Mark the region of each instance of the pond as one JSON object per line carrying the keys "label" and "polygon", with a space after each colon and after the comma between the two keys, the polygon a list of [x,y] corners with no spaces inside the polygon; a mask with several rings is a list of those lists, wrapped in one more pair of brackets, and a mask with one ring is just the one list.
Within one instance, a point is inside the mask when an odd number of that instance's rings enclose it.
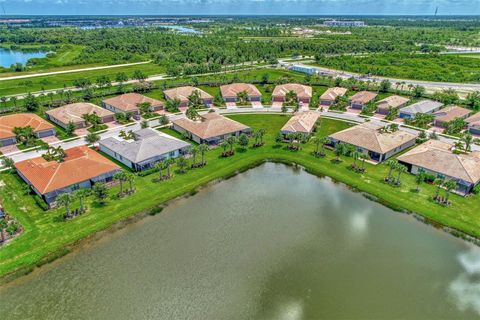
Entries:
{"label": "pond", "polygon": [[46,56],[49,52],[39,51],[25,51],[13,50],[4,48],[0,48],[0,66],[5,68],[9,68],[13,64],[18,63],[26,64],[29,59],[36,58],[42,58]]}
{"label": "pond", "polygon": [[0,288],[0,309],[4,319],[364,319],[478,319],[480,312],[480,253],[478,249],[445,233],[417,221],[413,217],[395,212],[327,179],[313,176],[302,170],[269,163],[202,190],[194,196],[176,201],[161,213],[82,246],[72,254],[12,283]]}

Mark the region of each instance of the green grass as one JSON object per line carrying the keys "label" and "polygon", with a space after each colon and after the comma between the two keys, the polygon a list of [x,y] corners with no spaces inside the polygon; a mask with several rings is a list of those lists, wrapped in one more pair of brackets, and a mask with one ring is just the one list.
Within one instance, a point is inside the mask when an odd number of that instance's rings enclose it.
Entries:
{"label": "green grass", "polygon": [[34,77],[25,79],[7,80],[0,82],[0,96],[19,94],[27,92],[33,92],[51,89],[60,89],[65,86],[72,87],[75,80],[86,78],[94,84],[98,76],[107,75],[113,82],[115,79],[115,75],[120,72],[125,72],[130,79],[136,69],[142,71],[146,74],[149,75],[163,74],[165,70],[161,67],[152,63],[138,65],[112,68],[79,72],[60,74],[46,76]]}
{"label": "green grass", "polygon": [[[391,207],[416,212],[431,220],[457,229],[476,237],[480,237],[480,203],[478,196],[467,198],[451,195],[452,206],[447,208],[439,206],[430,199],[435,191],[434,186],[423,184],[419,194],[409,191],[416,186],[412,175],[404,174],[402,178],[403,183],[401,187],[396,188],[384,183],[383,179],[387,174],[388,168],[384,165],[376,165],[366,164],[366,174],[356,174],[348,168],[352,160],[344,157],[341,164],[332,164],[333,154],[327,149],[327,158],[317,158],[311,155],[314,147],[312,143],[302,145],[300,152],[289,152],[283,144],[274,143],[274,136],[289,117],[281,115],[232,115],[231,118],[255,128],[267,128],[266,145],[257,149],[250,148],[245,152],[238,152],[235,156],[228,158],[220,158],[221,148],[210,151],[207,155],[208,165],[201,169],[190,170],[185,174],[176,173],[173,179],[159,183],[154,182],[154,175],[138,178],[135,183],[137,191],[134,195],[117,200],[111,197],[105,207],[100,207],[89,201],[89,211],[84,215],[68,222],[56,222],[55,218],[62,213],[63,208],[44,212],[37,207],[32,196],[25,196],[20,192],[22,183],[16,175],[7,173],[0,174],[0,179],[5,185],[0,188],[0,194],[6,211],[18,219],[25,229],[24,233],[10,244],[0,250],[0,277],[16,270],[28,270],[65,251],[65,247],[93,233],[104,229],[118,221],[146,211],[167,201],[187,193],[211,181],[232,175],[239,171],[255,166],[267,160],[299,164],[313,174],[320,176],[329,176],[356,189],[370,194]],[[323,136],[348,127],[347,123],[329,119],[322,119],[317,134]],[[110,192],[112,196],[119,187],[114,187]],[[163,132],[172,133],[167,129],[162,129]]]}

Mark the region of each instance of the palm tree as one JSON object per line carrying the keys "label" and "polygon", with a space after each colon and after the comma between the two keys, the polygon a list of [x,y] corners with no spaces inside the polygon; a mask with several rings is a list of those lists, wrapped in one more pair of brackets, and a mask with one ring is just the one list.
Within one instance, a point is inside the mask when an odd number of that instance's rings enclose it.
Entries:
{"label": "palm tree", "polygon": [[322,138],[321,138],[317,136],[315,138],[314,136],[312,140],[315,144],[315,149],[314,154],[315,156],[319,156],[320,154],[320,146],[322,143]]}
{"label": "palm tree", "polygon": [[73,201],[73,197],[72,194],[68,193],[62,193],[57,197],[56,201],[59,206],[62,206],[66,208],[66,215],[64,216],[69,217],[70,215],[70,206]]}
{"label": "palm tree", "polygon": [[17,106],[17,99],[18,101],[17,97],[14,96],[10,98],[10,100],[13,104],[16,109]]}
{"label": "palm tree", "polygon": [[457,182],[456,182],[452,180],[449,180],[444,183],[444,187],[446,188],[445,203],[447,206],[449,202],[449,196],[451,191],[457,187]]}
{"label": "palm tree", "polygon": [[209,151],[209,147],[205,144],[200,144],[198,147],[198,149],[201,154],[201,165],[204,166],[205,164],[205,153]]}
{"label": "palm tree", "polygon": [[222,142],[220,145],[223,149],[222,155],[225,156],[226,156],[226,151],[229,145],[226,141]]}
{"label": "palm tree", "polygon": [[419,170],[415,178],[416,184],[416,192],[418,193],[420,190],[420,184],[424,182],[425,180],[425,174],[423,170]]}
{"label": "palm tree", "polygon": [[471,145],[473,141],[473,138],[471,134],[470,133],[466,133],[461,140],[462,140],[465,146],[465,150],[467,151],[471,151]]}
{"label": "palm tree", "polygon": [[360,157],[360,153],[358,151],[354,151],[352,154],[353,160],[352,168],[356,170],[357,167],[356,166],[357,159]]}
{"label": "palm tree", "polygon": [[10,169],[11,171],[14,167],[14,161],[13,159],[8,157],[4,157],[2,160],[2,163],[4,167]]}
{"label": "palm tree", "polygon": [[165,160],[164,167],[166,169],[167,173],[167,179],[170,179],[172,176],[170,170],[171,167],[174,163],[175,165],[175,160],[173,158],[169,158]]}
{"label": "palm tree", "polygon": [[199,152],[199,147],[197,146],[193,146],[190,151],[190,152],[192,155],[192,167],[195,167],[196,165],[196,157]]}
{"label": "palm tree", "polygon": [[80,211],[83,212],[85,211],[84,200],[87,197],[91,194],[91,190],[83,188],[76,190],[73,196],[78,199],[80,204]]}
{"label": "palm tree", "polygon": [[89,145],[93,145],[100,140],[100,136],[96,133],[92,132],[86,135],[85,140]]}
{"label": "palm tree", "polygon": [[370,156],[368,154],[362,153],[360,155],[361,160],[362,158],[362,163],[361,172],[365,172],[365,161],[370,159]]}
{"label": "palm tree", "polygon": [[401,174],[407,171],[407,167],[401,164],[398,164],[396,168],[398,173],[396,183],[396,185],[400,185],[401,183],[401,179],[400,181]]}
{"label": "palm tree", "polygon": [[345,145],[337,142],[334,149],[334,152],[336,156],[335,162],[337,163],[341,162],[340,157],[340,156],[345,154]]}
{"label": "palm tree", "polygon": [[158,170],[159,174],[159,179],[160,181],[164,178],[163,177],[162,171],[165,165],[165,160],[161,160],[163,161],[160,161],[155,164],[155,168]]}
{"label": "palm tree", "polygon": [[125,182],[126,180],[129,184],[129,192],[132,192],[133,190],[133,183],[135,179],[135,175],[133,173],[127,172],[129,173],[125,173]]}
{"label": "palm tree", "polygon": [[226,141],[230,148],[230,153],[232,154],[234,153],[233,148],[236,142],[237,142],[237,138],[235,136],[231,136],[227,138]]}
{"label": "palm tree", "polygon": [[181,173],[185,173],[186,172],[186,168],[188,165],[187,160],[183,157],[179,157],[177,160],[177,165]]}
{"label": "palm tree", "polygon": [[436,180],[435,178],[434,184],[435,184],[437,188],[436,189],[436,193],[434,198],[436,201],[439,197],[440,189],[444,183],[445,181],[445,180],[441,178],[437,178]]}
{"label": "palm tree", "polygon": [[388,160],[386,164],[389,166],[389,170],[388,175],[386,179],[386,181],[391,181],[392,177],[393,170],[397,167],[398,162],[396,160],[392,159],[390,160]]}
{"label": "palm tree", "polygon": [[113,175],[113,179],[118,180],[120,185],[120,190],[119,195],[123,195],[123,183],[126,179],[126,175],[125,171],[119,171]]}

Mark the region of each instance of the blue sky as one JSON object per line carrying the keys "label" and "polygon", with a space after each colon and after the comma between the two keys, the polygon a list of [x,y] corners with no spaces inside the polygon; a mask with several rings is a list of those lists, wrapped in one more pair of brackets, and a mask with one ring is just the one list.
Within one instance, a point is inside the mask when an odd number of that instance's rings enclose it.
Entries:
{"label": "blue sky", "polygon": [[337,14],[354,15],[376,14],[381,15],[432,15],[438,5],[440,15],[480,15],[480,0],[0,0],[7,14],[33,14],[37,15],[50,14],[80,14],[103,15],[107,14],[118,15],[140,15],[145,14],[168,15],[209,15],[222,14],[226,15],[245,14],[267,14],[290,15],[294,14],[333,15]]}

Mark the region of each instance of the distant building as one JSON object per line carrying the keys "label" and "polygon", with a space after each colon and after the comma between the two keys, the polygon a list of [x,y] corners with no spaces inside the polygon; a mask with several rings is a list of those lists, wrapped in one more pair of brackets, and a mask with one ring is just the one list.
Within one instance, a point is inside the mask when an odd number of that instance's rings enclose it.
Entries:
{"label": "distant building", "polygon": [[101,122],[104,123],[113,122],[115,119],[114,113],[106,109],[90,103],[80,102],[82,103],[76,103],[70,104],[57,108],[49,110],[46,113],[48,119],[53,122],[66,129],[69,123],[74,123],[76,128],[82,128],[86,127],[86,123],[83,117],[86,114],[95,114],[99,117]]}
{"label": "distant building", "polygon": [[274,90],[272,94],[272,100],[275,102],[285,102],[285,99],[288,92],[292,91],[296,93],[298,102],[301,102],[305,104],[309,104],[312,97],[312,87],[300,84],[290,83],[286,84],[277,85]]}
{"label": "distant building", "polygon": [[399,114],[400,118],[405,119],[405,118],[414,119],[417,113],[426,114],[432,114],[440,109],[443,105],[442,103],[436,101],[430,100],[423,100],[421,101],[413,104],[402,108],[399,110]]}
{"label": "distant building", "polygon": [[298,65],[295,65],[288,67],[288,69],[294,71],[303,73],[308,74],[315,74],[317,73],[317,69],[313,67],[310,67]]}
{"label": "distant building", "polygon": [[379,162],[381,162],[406,149],[413,146],[416,141],[416,136],[408,132],[399,130],[392,132],[386,132],[382,131],[383,127],[370,122],[366,122],[332,134],[329,137],[334,146],[338,143],[343,143],[350,144],[356,147],[357,151],[369,155],[372,160]]}
{"label": "distant building", "polygon": [[449,106],[433,113],[434,119],[434,125],[438,127],[442,127],[446,126],[449,122],[458,119],[466,119],[471,114],[471,110],[456,106]]}
{"label": "distant building", "polygon": [[280,132],[284,135],[292,133],[301,133],[307,136],[311,134],[314,130],[317,122],[320,116],[319,112],[311,111],[301,112],[297,113],[289,119],[285,125],[281,128]]}
{"label": "distant building", "polygon": [[355,21],[345,20],[328,20],[324,22],[324,25],[330,27],[365,27],[366,25],[364,21],[360,21],[356,20]]}
{"label": "distant building", "polygon": [[80,188],[90,188],[95,182],[106,182],[111,181],[114,174],[121,169],[120,167],[93,150],[86,146],[80,146],[65,150],[66,156],[62,162],[52,161],[46,161],[42,156],[35,158],[15,163],[15,166],[19,175],[25,182],[31,186],[35,193],[41,197],[49,204],[55,201],[56,197],[63,193],[68,193],[76,190]]}
{"label": "distant building", "polygon": [[256,86],[252,84],[242,83],[235,83],[231,84],[225,85],[220,86],[220,91],[223,98],[226,102],[237,102],[237,95],[242,92],[246,92],[248,101],[261,101],[261,93]]}
{"label": "distant building", "polygon": [[349,104],[351,108],[358,109],[363,109],[369,102],[374,101],[377,96],[377,94],[372,92],[366,91],[360,91],[354,95],[349,98]]}
{"label": "distant building", "polygon": [[169,100],[173,100],[178,99],[180,102],[180,107],[187,107],[189,102],[189,98],[193,92],[197,91],[203,104],[207,107],[211,106],[213,103],[213,96],[202,90],[198,88],[191,86],[185,86],[169,89],[164,91],[165,99]]}
{"label": "distant building", "polygon": [[55,128],[52,124],[35,114],[31,113],[23,113],[19,114],[13,114],[0,117],[0,146],[5,146],[12,145],[17,143],[16,136],[13,132],[14,128],[18,127],[23,128],[30,126],[33,130],[38,138],[42,138],[56,135],[55,134]]}
{"label": "distant building", "polygon": [[406,105],[410,99],[396,95],[393,95],[381,100],[377,103],[377,113],[383,114],[386,115],[390,112],[391,109],[399,109],[406,106]]}
{"label": "distant building", "polygon": [[251,128],[238,122],[215,113],[208,113],[201,116],[200,121],[195,121],[185,118],[178,119],[173,121],[173,129],[181,133],[185,133],[194,141],[198,143],[217,144],[229,137],[234,136],[238,137],[242,133],[251,133]]}
{"label": "distant building", "polygon": [[110,137],[99,142],[100,150],[136,171],[144,170],[152,167],[158,162],[168,158],[175,158],[186,153],[191,148],[190,144],[181,140],[155,130],[150,128],[146,128],[134,132],[134,139],[128,140],[116,137]]}
{"label": "distant building", "polygon": [[146,103],[150,103],[152,111],[162,110],[164,105],[161,101],[151,98],[135,93],[128,93],[107,99],[103,101],[103,106],[107,109],[115,113],[123,113],[130,112],[135,115],[140,115],[140,111],[137,104]]}
{"label": "distant building", "polygon": [[321,96],[320,99],[320,106],[330,106],[335,103],[337,97],[339,96],[343,96],[346,94],[347,90],[346,88],[338,87],[328,88]]}
{"label": "distant building", "polygon": [[453,146],[445,142],[438,140],[430,140],[398,157],[399,162],[406,165],[409,171],[414,174],[418,174],[421,168],[426,173],[445,180],[454,180],[457,184],[456,191],[465,194],[469,193],[474,187],[480,183],[480,152],[458,153],[453,153]]}

